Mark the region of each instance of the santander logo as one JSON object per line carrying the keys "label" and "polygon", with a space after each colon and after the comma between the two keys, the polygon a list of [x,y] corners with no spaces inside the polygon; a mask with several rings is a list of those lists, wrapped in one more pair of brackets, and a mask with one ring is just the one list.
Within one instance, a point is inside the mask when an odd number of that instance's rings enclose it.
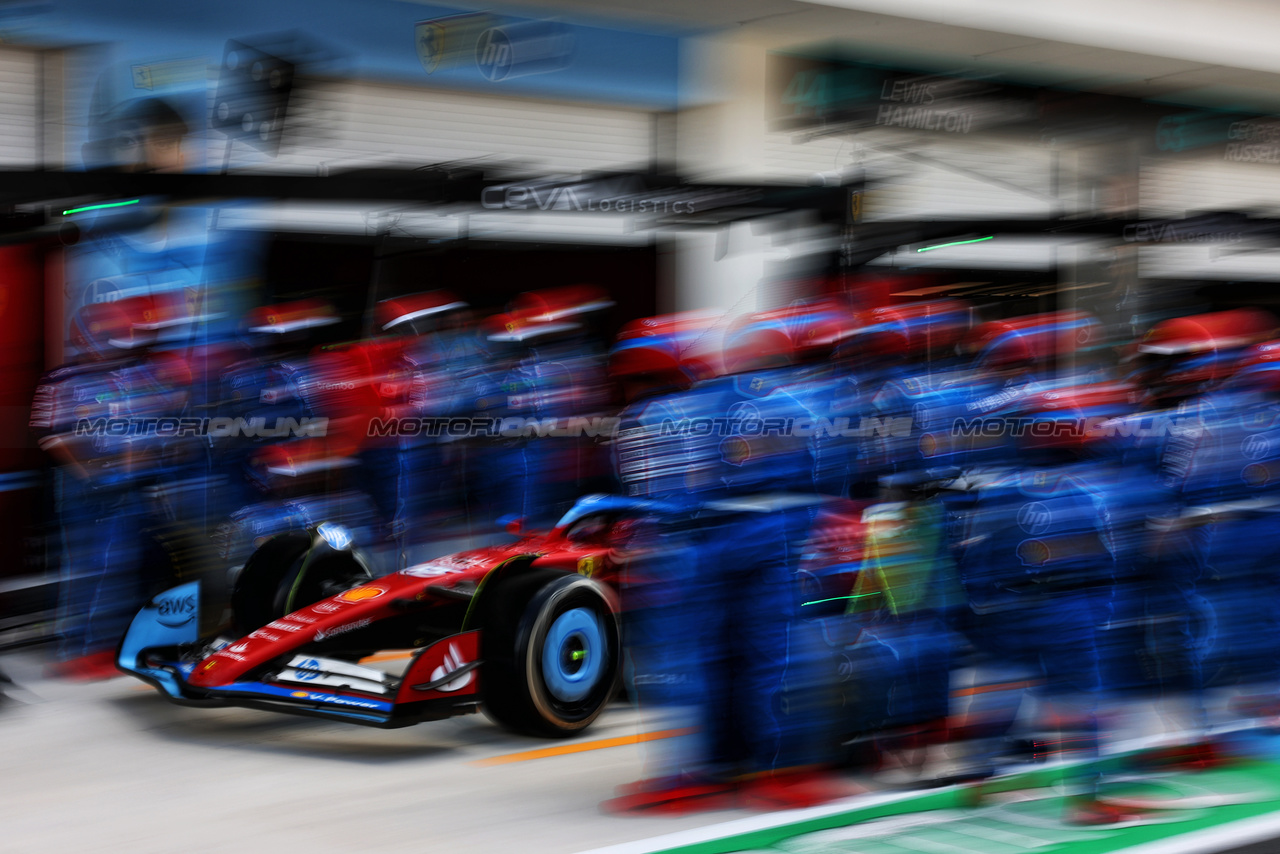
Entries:
{"label": "santander logo", "polygon": [[[433,671],[430,678],[434,682],[448,676],[467,664],[455,644],[450,643],[442,664]],[[474,671],[469,671],[458,678],[439,686],[435,690],[442,692],[455,692],[467,687],[472,681],[474,677]]]}

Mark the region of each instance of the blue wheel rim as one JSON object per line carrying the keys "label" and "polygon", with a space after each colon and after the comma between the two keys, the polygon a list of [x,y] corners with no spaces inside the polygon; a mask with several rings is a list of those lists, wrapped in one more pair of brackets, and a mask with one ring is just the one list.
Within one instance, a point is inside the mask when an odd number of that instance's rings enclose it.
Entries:
{"label": "blue wheel rim", "polygon": [[588,608],[574,608],[558,616],[548,630],[542,651],[541,661],[544,680],[550,694],[559,701],[569,703],[580,701],[596,687],[604,671],[607,655],[607,645],[598,614]]}

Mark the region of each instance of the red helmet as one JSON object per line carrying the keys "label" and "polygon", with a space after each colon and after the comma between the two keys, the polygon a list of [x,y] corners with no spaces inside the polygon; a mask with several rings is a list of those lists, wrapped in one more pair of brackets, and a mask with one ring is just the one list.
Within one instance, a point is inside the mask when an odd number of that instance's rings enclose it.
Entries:
{"label": "red helmet", "polygon": [[281,334],[339,323],[340,319],[333,307],[326,302],[316,299],[305,299],[256,308],[248,314],[247,331],[260,333]]}
{"label": "red helmet", "polygon": [[513,312],[494,314],[483,321],[482,328],[485,336],[489,341],[507,343],[518,343],[531,342],[579,329],[581,324],[567,320],[536,320],[532,315]]}
{"label": "red helmet", "polygon": [[1144,335],[1137,348],[1140,353],[1156,355],[1180,355],[1214,350],[1235,349],[1263,341],[1276,331],[1277,320],[1267,312],[1256,309],[1235,309],[1224,311],[1169,319],[1156,324]]}
{"label": "red helmet", "polygon": [[1100,324],[1093,316],[1085,312],[1071,310],[1024,316],[1007,320],[989,321],[978,326],[963,347],[968,352],[977,354],[977,367],[982,368],[1004,369],[1018,367],[1028,367],[1046,362],[1055,356],[1071,353],[1096,345],[1100,338]]}
{"label": "red helmet", "polygon": [[836,299],[823,299],[773,310],[751,314],[737,320],[731,327],[726,337],[725,358],[726,367],[733,373],[821,360],[831,357],[839,344],[854,334],[859,324],[857,316]]}
{"label": "red helmet", "polygon": [[408,398],[411,384],[408,367],[402,358],[403,348],[401,338],[379,338],[319,348],[313,352],[310,361],[311,378],[306,387],[307,393],[315,408],[329,418],[331,422],[358,435],[361,428],[367,438],[370,419],[389,416]]}
{"label": "red helmet", "polygon": [[432,317],[448,312],[467,308],[467,303],[460,300],[451,292],[444,290],[436,290],[422,293],[418,293],[381,301],[376,305],[375,318],[380,329],[386,331],[423,318]]}
{"label": "red helmet", "polygon": [[1241,366],[1239,352],[1244,348],[1264,341],[1275,333],[1277,321],[1270,313],[1256,309],[1237,309],[1164,320],[1152,327],[1137,344],[1135,355],[1144,359],[1146,364],[1138,369],[1137,377],[1155,398],[1178,398],[1197,393],[1225,380]]}
{"label": "red helmet", "polygon": [[184,294],[176,291],[168,291],[149,296],[132,298],[121,302],[131,303],[138,301],[128,310],[133,317],[132,324],[133,328],[142,332],[153,332],[169,327],[187,323],[193,319]]}
{"label": "red helmet", "polygon": [[626,324],[619,333],[609,358],[609,374],[614,380],[641,379],[657,385],[687,388],[697,381],[714,377],[723,372],[718,353],[716,325],[720,316],[703,312],[688,312],[636,320]]}
{"label": "red helmet", "polygon": [[612,307],[615,303],[604,289],[593,285],[582,284],[544,289],[520,294],[511,302],[510,313],[527,317],[534,322],[557,322],[579,317]]}
{"label": "red helmet", "polygon": [[74,318],[71,331],[72,344],[82,351],[105,355],[114,351],[126,350],[150,344],[155,338],[154,332],[143,329],[142,325],[152,318],[154,310],[153,299],[149,296],[137,296],[110,302],[88,304],[81,308]]}
{"label": "red helmet", "polygon": [[932,353],[940,354],[952,351],[968,328],[970,308],[959,300],[941,299],[882,306],[864,312],[860,318],[860,327],[855,335],[845,343],[854,355],[890,356],[919,358]]}

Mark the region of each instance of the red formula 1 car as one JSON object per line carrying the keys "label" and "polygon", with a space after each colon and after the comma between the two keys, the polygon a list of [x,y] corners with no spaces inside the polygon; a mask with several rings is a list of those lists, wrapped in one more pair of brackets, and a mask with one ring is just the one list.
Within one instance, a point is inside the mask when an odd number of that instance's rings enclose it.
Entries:
{"label": "red formula 1 car", "polygon": [[617,578],[628,557],[620,522],[641,513],[636,502],[605,495],[583,498],[550,533],[523,536],[513,543],[466,551],[374,579],[343,529],[329,525],[274,536],[256,551],[238,575],[231,594],[231,629],[200,638],[201,592],[197,581],[157,595],[134,619],[118,651],[118,667],[153,684],[173,701],[195,705],[238,705],[335,718],[378,727],[395,727],[476,711],[482,703],[491,717],[514,730],[550,737],[567,736],[587,728],[614,695],[619,681],[621,646]]}
{"label": "red formula 1 car", "polygon": [[[640,551],[631,544],[634,520],[664,510],[647,502],[604,495],[584,497],[549,533],[526,535],[513,543],[461,552],[374,579],[344,530],[331,524],[277,535],[261,545],[239,573],[230,595],[231,628],[201,638],[201,591],[197,581],[158,594],[133,620],[118,652],[118,667],[147,681],[176,702],[193,705],[236,705],[333,718],[379,727],[396,727],[477,711],[482,705],[492,718],[513,730],[549,737],[566,737],[587,728],[616,693],[621,667],[619,584]],[[861,561],[859,550],[826,548],[862,535],[856,504],[835,501],[815,527],[815,539],[799,581],[801,593],[822,603],[849,590]]]}

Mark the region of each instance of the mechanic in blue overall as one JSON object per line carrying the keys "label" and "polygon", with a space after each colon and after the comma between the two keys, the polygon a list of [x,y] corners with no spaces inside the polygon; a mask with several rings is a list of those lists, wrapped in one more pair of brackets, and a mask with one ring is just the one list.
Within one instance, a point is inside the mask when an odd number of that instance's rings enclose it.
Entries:
{"label": "mechanic in blue overall", "polygon": [[[396,344],[395,351],[384,354],[388,364],[367,380],[377,385],[384,416],[424,419],[424,424],[472,413],[459,407],[458,381],[461,375],[450,370],[451,326],[467,305],[448,291],[430,291],[381,301],[376,308],[376,321],[380,340]],[[433,427],[421,430],[411,430],[380,439],[374,438],[361,454],[361,471],[366,490],[392,507],[383,513],[393,520],[393,532],[406,563],[414,563],[416,554],[441,535],[456,508],[463,502],[458,474],[447,462],[448,431]]]}
{"label": "mechanic in blue overall", "polygon": [[[894,432],[883,445],[877,486],[882,490],[906,487],[909,492],[924,488],[931,494],[928,498],[917,494],[907,505],[921,518],[938,525],[942,553],[951,552],[962,537],[952,522],[971,511],[977,492],[971,485],[1004,476],[1015,462],[1003,413],[1040,390],[1054,336],[1043,333],[1044,317],[1021,321],[983,324],[969,334],[966,348],[968,369],[922,373],[888,380],[873,399],[883,421],[907,420],[911,429]],[[967,607],[955,607],[952,596],[941,595],[908,620],[889,609],[885,629],[865,631],[864,636],[898,642],[907,658],[923,650],[926,659],[916,666],[887,676],[901,685],[887,718],[927,729],[928,722],[920,712],[943,712],[942,702],[929,702],[929,695],[950,679],[949,669],[965,648],[960,639],[973,633],[973,614]],[[925,766],[933,734],[928,732],[917,743],[885,741],[901,768],[886,767],[884,772],[908,780],[929,773]],[[907,568],[940,572],[942,581],[951,577],[950,561],[939,554],[928,560],[906,560]],[[960,338],[959,328],[944,327],[954,342]],[[964,717],[975,721],[991,712],[984,708],[981,715]],[[948,672],[933,666],[946,661]]]}
{"label": "mechanic in blue overall", "polygon": [[263,493],[271,490],[275,476],[262,465],[260,451],[265,447],[283,442],[288,437],[275,435],[276,424],[323,416],[308,410],[303,390],[308,380],[306,369],[307,346],[311,338],[310,330],[338,324],[339,318],[331,307],[319,301],[309,300],[258,307],[247,313],[241,324],[241,336],[249,355],[228,368],[222,378],[217,417],[230,420],[239,426],[261,424],[267,430],[229,430],[227,435],[215,437],[213,444],[222,469],[236,473],[232,479],[243,505],[259,499]]}
{"label": "mechanic in blue overall", "polygon": [[1216,601],[1224,591],[1212,560],[1214,507],[1238,489],[1223,472],[1225,459],[1236,455],[1227,428],[1236,422],[1233,410],[1246,399],[1238,394],[1215,394],[1235,369],[1244,345],[1267,334],[1275,321],[1258,312],[1236,311],[1170,319],[1155,325],[1133,349],[1137,357],[1133,378],[1147,392],[1140,411],[1121,423],[1127,474],[1144,482],[1143,494],[1150,496],[1145,544],[1117,598],[1116,633],[1121,650],[1136,647],[1137,655],[1120,657],[1112,680],[1132,694],[1157,696],[1170,738],[1188,746],[1185,753],[1208,756],[1214,752],[1207,739],[1206,686],[1216,681],[1231,681],[1232,659],[1220,637],[1235,630],[1217,611],[1228,603]]}
{"label": "mechanic in blue overall", "polygon": [[1195,530],[1205,576],[1197,588],[1211,605],[1214,620],[1211,645],[1203,663],[1205,688],[1245,690],[1255,694],[1273,693],[1280,670],[1280,614],[1276,606],[1276,577],[1272,553],[1263,545],[1273,541],[1280,499],[1273,474],[1280,451],[1276,443],[1278,422],[1276,357],[1280,345],[1269,341],[1245,351],[1238,371],[1205,396],[1199,407],[1203,424],[1200,430],[1183,432],[1168,443],[1160,473],[1167,485],[1179,495],[1182,513],[1176,518],[1158,520],[1172,527]]}
{"label": "mechanic in blue overall", "polygon": [[139,561],[145,513],[143,487],[161,473],[166,459],[159,446],[164,440],[139,429],[128,419],[182,415],[187,387],[180,364],[142,360],[149,337],[138,332],[152,301],[144,297],[87,305],[75,314],[71,339],[78,360],[50,373],[38,387],[29,419],[42,447],[56,461],[56,499],[61,531],[61,584],[58,622],[60,671],[71,677],[98,678],[115,675],[112,659],[115,647],[134,613],[151,591]]}
{"label": "mechanic in blue overall", "polygon": [[1209,524],[1207,560],[1214,578],[1211,590],[1218,625],[1215,652],[1208,660],[1219,683],[1241,691],[1246,695],[1235,701],[1236,712],[1254,717],[1273,716],[1280,705],[1280,576],[1275,565],[1273,546],[1280,517],[1280,369],[1280,341],[1269,341],[1251,348],[1243,355],[1238,372],[1214,395],[1222,422],[1216,429],[1218,486],[1213,503],[1205,508]]}
{"label": "mechanic in blue overall", "polygon": [[[670,577],[650,585],[653,593],[671,593],[675,608],[654,608],[653,623],[674,634],[666,642],[682,652],[679,676],[694,679],[683,698],[698,705],[701,723],[699,753],[685,758],[677,776],[610,802],[613,809],[640,809],[691,801],[707,804],[737,792],[741,803],[771,805],[812,803],[832,795],[798,772],[816,760],[807,714],[787,715],[781,701],[791,683],[807,679],[805,656],[791,657],[790,639],[800,606],[797,575],[801,546],[819,501],[814,494],[813,456],[808,437],[794,435],[787,425],[813,417],[809,411],[780,386],[791,378],[795,342],[760,333],[749,324],[725,340],[725,364],[731,373],[680,391],[635,400],[623,413],[615,452],[624,494],[684,507],[664,520],[669,551],[688,556],[663,562],[669,567],[685,567],[681,578]],[[640,352],[654,349],[639,338],[620,341],[613,354],[614,373],[635,388],[634,363],[644,363]]]}
{"label": "mechanic in blue overall", "polygon": [[728,335],[750,337],[760,346],[788,353],[786,366],[778,368],[779,387],[797,399],[810,412],[811,422],[806,426],[814,459],[815,489],[822,494],[838,497],[847,497],[853,489],[864,417],[868,414],[859,382],[863,378],[842,370],[833,357],[837,347],[857,333],[858,317],[837,300],[827,298],[794,303],[786,308],[746,315],[730,327]]}
{"label": "mechanic in blue overall", "polygon": [[332,380],[307,348],[315,342],[315,331],[340,322],[332,307],[320,300],[301,300],[256,308],[243,320],[245,335],[254,348],[254,357],[236,364],[224,376],[220,416],[231,429],[215,439],[215,450],[224,469],[240,480],[242,501],[229,520],[225,556],[235,564],[273,534],[326,522],[345,525],[361,547],[369,550],[379,569],[391,570],[383,561],[387,547],[385,524],[370,498],[352,487],[352,473],[358,466],[357,452],[364,429],[351,433],[351,424],[316,408],[318,386]]}
{"label": "mechanic in blue overall", "polygon": [[876,440],[875,463],[868,468],[877,475],[877,486],[887,477],[909,476],[924,469],[955,467],[964,470],[995,464],[1006,465],[1008,448],[1002,431],[982,428],[1004,406],[1037,389],[1037,364],[1032,350],[1022,336],[1008,336],[987,348],[969,370],[929,375],[900,376],[888,379],[874,395],[873,407],[882,424],[909,424],[907,430],[890,430]]}
{"label": "mechanic in blue overall", "polygon": [[660,431],[663,422],[676,426],[684,414],[691,387],[713,374],[710,364],[702,371],[695,355],[702,344],[714,341],[717,351],[719,335],[710,316],[687,314],[641,319],[624,326],[610,355],[609,375],[619,386],[627,407],[622,411],[614,444],[614,465],[622,495],[643,503],[634,537],[640,555],[629,564],[620,586],[626,683],[648,725],[663,730],[685,730],[684,734],[645,746],[645,778],[620,790],[618,799],[605,803],[605,809],[627,811],[672,804],[674,809],[695,799],[722,796],[722,788],[708,780],[702,765],[707,751],[699,727],[708,689],[698,630],[700,620],[693,576],[706,570],[697,515],[699,500],[683,486],[706,478],[713,463],[706,448],[688,432]]}
{"label": "mechanic in blue overall", "polygon": [[[923,440],[924,427],[938,405],[945,406],[950,398],[960,401],[966,398],[965,374],[958,372],[955,345],[967,329],[969,309],[953,299],[875,308],[865,313],[863,326],[836,349],[843,371],[855,377],[866,403],[862,406],[869,423],[860,441],[858,489],[859,497],[874,498],[879,494],[881,478],[927,465],[943,464],[947,461],[934,458],[939,450],[936,439]],[[922,446],[930,451],[928,463],[922,459]],[[945,454],[948,445],[944,439],[940,451]]]}
{"label": "mechanic in blue overall", "polygon": [[476,444],[478,465],[473,469],[482,483],[483,504],[489,522],[504,517],[519,517],[536,526],[554,523],[598,474],[585,461],[596,440],[573,428],[575,420],[604,417],[610,401],[605,352],[592,338],[591,317],[613,305],[599,288],[584,286],[554,289],[522,295],[513,302],[511,311],[488,320],[487,338],[498,357],[496,366],[488,372],[488,391],[477,405],[478,416],[503,419],[498,434],[485,437]]}
{"label": "mechanic in blue overall", "polygon": [[915,425],[916,415],[943,400],[947,387],[957,403],[967,399],[967,390],[954,370],[954,345],[968,325],[968,309],[959,302],[944,300],[875,307],[861,314],[862,325],[836,348],[839,370],[859,387],[860,432],[852,493],[855,498],[878,498],[880,502],[864,509],[863,565],[843,610],[843,657],[849,662],[849,675],[843,679],[853,698],[842,716],[854,760],[866,755],[856,745],[874,745],[881,776],[896,782],[914,782],[921,776],[930,745],[944,737],[955,639],[944,617],[959,602],[958,587],[948,556],[941,510],[931,495],[935,485],[953,474],[920,453],[921,435]]}
{"label": "mechanic in blue overall", "polygon": [[[1022,700],[1035,699],[1040,712],[1027,715],[1037,729],[1056,719],[1059,746],[1078,757],[1096,757],[1098,749],[1097,709],[1101,692],[1101,631],[1110,619],[1116,567],[1115,538],[1109,501],[1124,499],[1109,493],[1111,468],[1094,460],[1094,444],[1105,440],[1105,433],[1090,429],[1097,418],[1127,404],[1128,396],[1122,389],[1059,388],[1026,396],[1008,407],[1017,464],[1001,473],[990,468],[961,523],[956,562],[972,614],[966,634],[996,674],[1033,678],[1039,685]],[[1067,820],[1084,824],[1106,824],[1124,820],[1123,812],[1097,801],[1097,772],[1086,766],[1072,779]],[[1001,761],[999,738],[992,737],[972,743],[970,759],[992,772]]]}
{"label": "mechanic in blue overall", "polygon": [[[155,350],[173,353],[186,361],[192,373],[185,416],[205,419],[217,414],[222,369],[235,360],[237,321],[254,302],[266,239],[246,229],[217,229],[217,211],[206,204],[175,203],[167,198],[142,196],[68,214],[80,230],[81,240],[66,252],[66,302],[70,316],[86,305],[140,297],[155,299],[157,307],[174,308],[151,327]],[[86,169],[133,174],[204,172],[202,137],[208,110],[206,82],[183,74],[149,81],[145,89],[139,88],[136,63],[115,63],[103,69],[94,88],[83,125],[86,140],[80,149]],[[184,459],[180,470],[167,471],[164,488],[153,490],[153,510],[200,538],[236,504],[206,442],[197,459]],[[132,182],[125,176],[119,186],[126,189]]]}
{"label": "mechanic in blue overall", "polygon": [[[218,400],[217,370],[225,363],[224,352],[235,343],[238,319],[254,304],[265,241],[248,230],[216,228],[217,212],[204,205],[174,204],[163,198],[143,197],[70,214],[82,234],[79,242],[67,250],[66,298],[71,314],[88,304],[144,296],[185,305],[177,321],[156,330],[156,347],[182,350],[193,366],[192,416],[211,416]],[[102,72],[92,97],[86,129],[89,139],[82,148],[85,167],[133,174],[202,172],[204,165],[191,136],[199,136],[207,96],[204,81],[157,81],[144,98],[135,84],[136,65],[116,64]]]}

